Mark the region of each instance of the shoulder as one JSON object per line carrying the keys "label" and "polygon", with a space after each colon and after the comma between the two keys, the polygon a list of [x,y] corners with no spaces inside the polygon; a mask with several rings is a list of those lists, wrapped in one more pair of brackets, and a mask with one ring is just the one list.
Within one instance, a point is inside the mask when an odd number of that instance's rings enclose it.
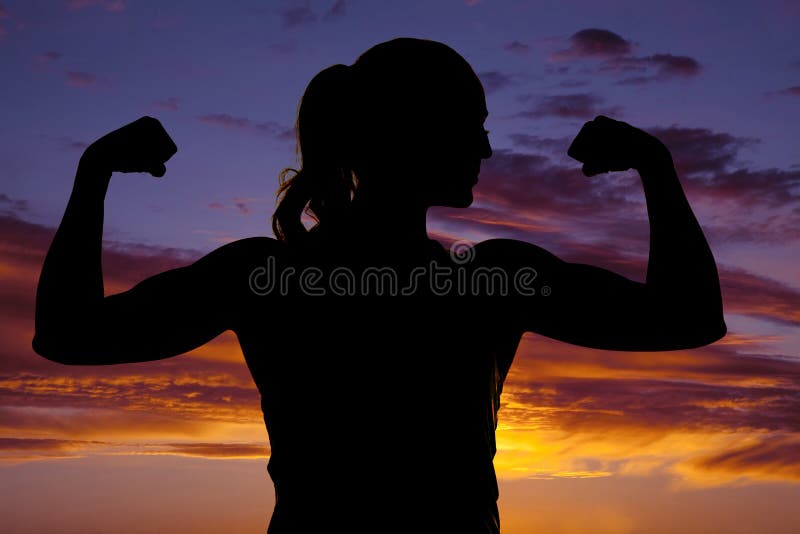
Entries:
{"label": "shoulder", "polygon": [[251,237],[228,243],[210,252],[188,267],[190,278],[217,286],[224,291],[231,291],[236,287],[246,285],[247,281],[253,272],[280,261],[285,255],[285,244],[272,238],[264,237]]}
{"label": "shoulder", "polygon": [[275,239],[267,237],[251,237],[227,243],[204,256],[199,262],[203,262],[211,264],[226,264],[232,267],[239,265],[248,265],[254,262],[263,261],[265,258],[281,256],[284,254],[285,244]]}
{"label": "shoulder", "polygon": [[282,260],[286,255],[286,244],[273,238],[263,237],[251,237],[228,243],[210,252],[189,266],[186,280],[196,287],[202,287],[205,294],[234,313],[237,317],[234,321],[237,325],[242,314],[246,315],[253,301],[255,283],[263,284],[265,279],[271,280],[275,278],[276,271],[281,268]]}
{"label": "shoulder", "polygon": [[473,248],[474,258],[478,264],[491,265],[502,267],[512,267],[522,265],[546,268],[554,267],[565,262],[555,255],[542,247],[523,241],[511,239],[491,239],[477,243]]}

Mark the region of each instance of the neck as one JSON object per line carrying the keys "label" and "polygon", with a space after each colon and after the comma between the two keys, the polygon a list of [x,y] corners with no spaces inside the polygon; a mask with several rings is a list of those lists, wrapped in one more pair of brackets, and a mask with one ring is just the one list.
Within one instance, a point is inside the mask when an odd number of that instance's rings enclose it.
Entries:
{"label": "neck", "polygon": [[365,190],[359,190],[354,197],[351,209],[351,221],[357,234],[379,243],[386,243],[395,246],[406,244],[411,245],[428,241],[426,225],[427,206],[411,202],[405,203],[392,199],[382,198]]}

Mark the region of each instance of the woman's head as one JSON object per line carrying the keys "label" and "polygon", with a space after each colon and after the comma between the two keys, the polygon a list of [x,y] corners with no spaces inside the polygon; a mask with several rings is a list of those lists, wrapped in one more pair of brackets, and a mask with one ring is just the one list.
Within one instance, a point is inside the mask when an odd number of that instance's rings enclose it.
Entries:
{"label": "woman's head", "polygon": [[352,66],[335,65],[322,71],[311,80],[301,100],[297,124],[301,169],[281,186],[282,197],[273,219],[273,228],[278,238],[291,239],[306,233],[299,217],[305,207],[321,223],[334,219],[348,209],[354,194],[397,208],[440,205],[466,208],[472,201],[472,188],[477,180],[481,161],[492,154],[483,124],[486,114],[485,96],[479,80],[467,62],[451,48],[435,41],[401,38],[379,44],[362,54]]}

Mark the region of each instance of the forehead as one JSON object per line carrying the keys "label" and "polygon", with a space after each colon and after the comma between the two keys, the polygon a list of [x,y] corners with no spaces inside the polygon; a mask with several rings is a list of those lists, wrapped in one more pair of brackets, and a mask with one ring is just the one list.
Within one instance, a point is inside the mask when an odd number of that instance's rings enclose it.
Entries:
{"label": "forehead", "polygon": [[465,115],[485,119],[488,113],[484,90],[478,77],[471,71],[467,73],[463,73],[459,76],[441,77],[437,80],[436,88],[432,93],[429,102],[434,111],[451,115]]}
{"label": "forehead", "polygon": [[402,122],[417,122],[421,120],[442,119],[473,123],[486,118],[487,110],[484,90],[480,80],[466,61],[460,58],[456,61],[450,56],[447,61],[428,61],[407,63],[401,68],[393,68],[389,65],[382,65],[379,73],[366,76],[357,87],[359,95],[355,100],[356,105],[365,113],[367,120],[377,114],[381,115],[385,113]]}

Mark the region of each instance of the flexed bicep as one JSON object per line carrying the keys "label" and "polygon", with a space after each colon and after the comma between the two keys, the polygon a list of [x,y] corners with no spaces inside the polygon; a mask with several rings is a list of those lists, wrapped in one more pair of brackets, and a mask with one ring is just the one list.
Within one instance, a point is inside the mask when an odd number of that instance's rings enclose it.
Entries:
{"label": "flexed bicep", "polygon": [[544,289],[539,291],[538,298],[530,300],[531,309],[520,309],[519,319],[524,330],[580,346],[614,350],[658,350],[660,325],[650,301],[645,284],[631,280],[614,272],[590,265],[559,261],[548,264],[541,277],[540,283]]}
{"label": "flexed bicep", "polygon": [[248,286],[248,262],[256,250],[264,254],[266,238],[252,238],[225,245],[188,266],[167,271],[148,278],[126,291],[105,297],[99,306],[74,302],[70,316],[60,316],[57,323],[38,325],[33,349],[47,358],[64,364],[100,365],[158,360],[187,352],[206,343],[226,330],[235,328],[237,317],[243,309]]}
{"label": "flexed bicep", "polygon": [[201,263],[165,272],[143,281],[128,291],[105,297],[97,327],[97,339],[87,343],[104,362],[112,363],[155,360],[181,354],[204,344],[229,328],[229,318],[224,315],[228,307],[224,293],[214,283],[213,271]]}
{"label": "flexed bicep", "polygon": [[506,303],[511,310],[510,320],[520,328],[578,345],[612,350],[657,351],[700,347],[720,339],[727,331],[723,316],[721,293],[714,257],[682,189],[668,149],[655,137],[626,123],[600,116],[584,125],[568,151],[569,155],[583,163],[583,173],[587,176],[632,168],[638,171],[642,180],[650,225],[650,244],[646,283],[638,282],[597,266],[565,262],[539,247],[517,240],[492,240],[485,246],[505,270],[538,267],[540,284],[547,284],[547,291],[540,291],[537,298],[518,290]]}
{"label": "flexed bicep", "polygon": [[697,347],[718,339],[721,334],[706,327],[705,309],[691,307],[691,303],[674,294],[667,294],[659,288],[632,280],[612,271],[591,265],[566,262],[540,247],[517,240],[490,240],[480,245],[493,264],[501,266],[511,282],[508,298],[500,299],[501,312],[516,330],[535,333],[576,345],[600,349],[634,351],[655,351]]}

